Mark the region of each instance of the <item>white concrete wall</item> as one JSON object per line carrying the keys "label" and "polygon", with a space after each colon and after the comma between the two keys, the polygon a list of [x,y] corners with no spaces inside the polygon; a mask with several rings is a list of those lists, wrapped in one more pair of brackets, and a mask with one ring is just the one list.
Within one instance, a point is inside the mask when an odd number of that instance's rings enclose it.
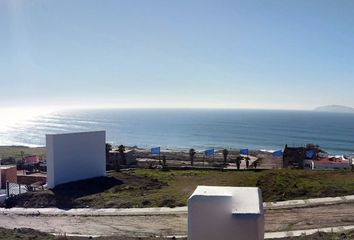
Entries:
{"label": "white concrete wall", "polygon": [[198,186],[198,187],[189,199],[188,204],[188,240],[213,240],[217,239],[228,240],[264,240],[264,227],[263,204],[260,190],[256,188],[224,187],[220,187]]}
{"label": "white concrete wall", "polygon": [[49,188],[53,188],[59,184],[106,175],[105,144],[105,131],[98,131],[96,132],[86,132],[62,134],[54,134],[46,135],[47,165],[47,183]]}

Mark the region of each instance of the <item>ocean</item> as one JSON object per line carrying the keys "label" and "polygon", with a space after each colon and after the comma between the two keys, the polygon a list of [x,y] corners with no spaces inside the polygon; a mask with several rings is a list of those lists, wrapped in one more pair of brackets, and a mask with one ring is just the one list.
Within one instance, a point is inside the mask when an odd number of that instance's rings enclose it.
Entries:
{"label": "ocean", "polygon": [[233,110],[159,109],[113,109],[89,110],[64,110],[27,118],[4,122],[0,119],[0,145],[45,146],[45,134],[99,130],[106,130],[107,142],[131,146],[146,147],[160,146],[166,149],[186,149],[193,148],[200,150],[212,147],[216,149],[229,148],[240,148],[272,150],[283,149],[286,143],[290,146],[303,146],[309,143],[316,144],[331,154],[338,155],[354,153],[354,114],[330,113],[306,111],[242,110]]}

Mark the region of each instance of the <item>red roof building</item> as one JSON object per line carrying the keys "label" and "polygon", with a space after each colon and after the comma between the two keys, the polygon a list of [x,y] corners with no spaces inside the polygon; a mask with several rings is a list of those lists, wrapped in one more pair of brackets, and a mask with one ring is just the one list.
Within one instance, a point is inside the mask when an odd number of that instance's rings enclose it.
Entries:
{"label": "red roof building", "polygon": [[25,163],[30,164],[34,164],[39,162],[40,160],[39,156],[33,155],[28,155],[30,156],[25,156],[24,159]]}

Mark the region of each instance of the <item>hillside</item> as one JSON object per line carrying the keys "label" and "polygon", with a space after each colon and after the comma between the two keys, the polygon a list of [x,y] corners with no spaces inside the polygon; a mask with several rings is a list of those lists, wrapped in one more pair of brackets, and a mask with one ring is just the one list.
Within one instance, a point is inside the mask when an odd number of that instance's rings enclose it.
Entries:
{"label": "hillside", "polygon": [[346,106],[340,105],[329,105],[327,106],[323,106],[315,108],[315,111],[326,112],[335,112],[350,113],[354,113],[354,108]]}
{"label": "hillside", "polygon": [[259,187],[262,191],[263,200],[267,202],[326,197],[354,195],[354,172],[348,171],[304,171],[287,169],[279,170],[242,170],[238,171],[202,170],[169,170],[147,169],[135,169],[135,170],[116,172],[111,170],[106,177],[101,177],[59,185],[55,189],[32,192],[18,195],[7,202],[7,207],[24,207],[29,208],[56,207],[68,209],[73,208],[118,208],[169,207],[186,206],[189,197],[198,185],[214,186]]}

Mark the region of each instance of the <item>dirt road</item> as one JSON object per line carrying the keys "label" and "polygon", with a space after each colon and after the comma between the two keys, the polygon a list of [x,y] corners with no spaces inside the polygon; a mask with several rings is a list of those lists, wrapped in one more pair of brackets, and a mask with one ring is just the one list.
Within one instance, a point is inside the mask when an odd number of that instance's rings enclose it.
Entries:
{"label": "dirt road", "polygon": [[343,203],[334,205],[311,207],[288,209],[266,210],[265,215],[265,228],[266,232],[275,231],[281,231],[318,228],[350,225],[354,225],[354,203]]}
{"label": "dirt road", "polygon": [[[0,227],[9,228],[17,228],[22,227],[31,228],[46,232],[59,233],[93,235],[116,235],[129,236],[184,235],[187,233],[187,213],[174,213],[176,214],[152,215],[124,216],[103,216],[99,217],[71,216],[45,216],[41,215],[35,216],[12,215],[10,214],[0,215]],[[334,205],[287,209],[265,210],[265,232],[294,230],[301,229],[308,229],[349,225],[354,225],[354,203],[343,203]]]}

